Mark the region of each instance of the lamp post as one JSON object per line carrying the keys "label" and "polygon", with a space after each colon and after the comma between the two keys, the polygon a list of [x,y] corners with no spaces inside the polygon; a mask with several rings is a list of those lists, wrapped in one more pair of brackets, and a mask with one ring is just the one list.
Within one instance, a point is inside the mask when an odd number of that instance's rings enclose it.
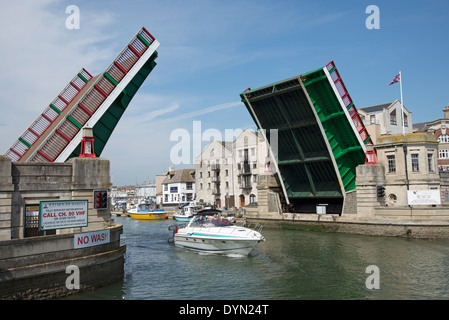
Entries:
{"label": "lamp post", "polygon": [[96,157],[94,149],[93,129],[89,127],[84,127],[83,130],[82,138],[81,143],[81,149],[79,157]]}

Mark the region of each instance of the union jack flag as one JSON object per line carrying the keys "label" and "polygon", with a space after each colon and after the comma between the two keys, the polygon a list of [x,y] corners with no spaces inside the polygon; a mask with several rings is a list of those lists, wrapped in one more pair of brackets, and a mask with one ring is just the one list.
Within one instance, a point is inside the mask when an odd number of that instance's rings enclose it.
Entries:
{"label": "union jack flag", "polygon": [[400,81],[400,74],[399,74],[392,80],[394,81],[392,81],[387,85],[391,85],[396,83]]}

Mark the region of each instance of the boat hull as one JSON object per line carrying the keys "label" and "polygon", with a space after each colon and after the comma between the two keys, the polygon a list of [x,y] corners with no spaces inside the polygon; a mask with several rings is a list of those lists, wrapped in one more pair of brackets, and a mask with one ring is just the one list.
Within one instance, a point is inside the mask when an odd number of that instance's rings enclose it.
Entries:
{"label": "boat hull", "polygon": [[149,212],[147,213],[128,213],[128,214],[132,219],[141,220],[165,220],[166,218],[166,213],[164,212]]}
{"label": "boat hull", "polygon": [[179,236],[175,236],[174,242],[176,246],[199,252],[202,252],[212,254],[227,254],[248,255],[261,240],[248,240],[244,241],[234,240],[226,240],[204,239],[199,240],[194,238],[183,237]]}
{"label": "boat hull", "polygon": [[209,228],[194,228],[180,229],[174,236],[174,242],[176,246],[200,252],[215,254],[229,254],[248,255],[260,241],[265,241],[261,234],[252,230],[235,227],[224,227],[235,231],[229,234],[228,232],[222,233],[211,233]]}

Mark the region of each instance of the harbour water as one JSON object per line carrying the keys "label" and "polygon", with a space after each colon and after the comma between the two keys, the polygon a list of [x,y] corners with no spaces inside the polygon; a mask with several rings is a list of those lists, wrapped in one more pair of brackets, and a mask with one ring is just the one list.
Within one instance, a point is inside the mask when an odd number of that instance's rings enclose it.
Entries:
{"label": "harbour water", "polygon": [[[177,222],[173,220],[161,221],[137,221],[124,217],[116,217],[115,221],[123,224],[127,250],[124,277],[122,281],[70,299],[135,300],[304,300],[316,299],[337,300],[449,299],[449,240],[423,240],[399,238],[374,237],[312,231],[263,228],[266,241],[258,245],[248,257],[205,255],[179,248],[167,241],[171,234],[167,227]],[[367,288],[377,274],[380,288]],[[377,266],[379,273],[372,273],[368,266]]]}

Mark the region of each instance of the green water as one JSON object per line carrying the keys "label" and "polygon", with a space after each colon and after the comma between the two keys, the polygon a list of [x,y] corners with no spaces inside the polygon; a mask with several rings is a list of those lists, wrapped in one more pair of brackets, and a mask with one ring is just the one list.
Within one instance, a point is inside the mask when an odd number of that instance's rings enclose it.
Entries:
{"label": "green water", "polygon": [[[271,229],[266,227],[262,232],[267,241],[258,245],[248,257],[204,255],[176,247],[167,241],[171,234],[167,227],[176,221],[136,221],[119,216],[115,221],[123,224],[127,248],[124,278],[121,282],[80,295],[75,299],[174,300],[282,300],[337,299],[347,300],[384,299],[449,299],[449,240],[424,240],[360,236],[312,231]],[[370,265],[378,266],[379,273],[379,289],[367,289],[366,281],[372,274],[365,272]]]}

